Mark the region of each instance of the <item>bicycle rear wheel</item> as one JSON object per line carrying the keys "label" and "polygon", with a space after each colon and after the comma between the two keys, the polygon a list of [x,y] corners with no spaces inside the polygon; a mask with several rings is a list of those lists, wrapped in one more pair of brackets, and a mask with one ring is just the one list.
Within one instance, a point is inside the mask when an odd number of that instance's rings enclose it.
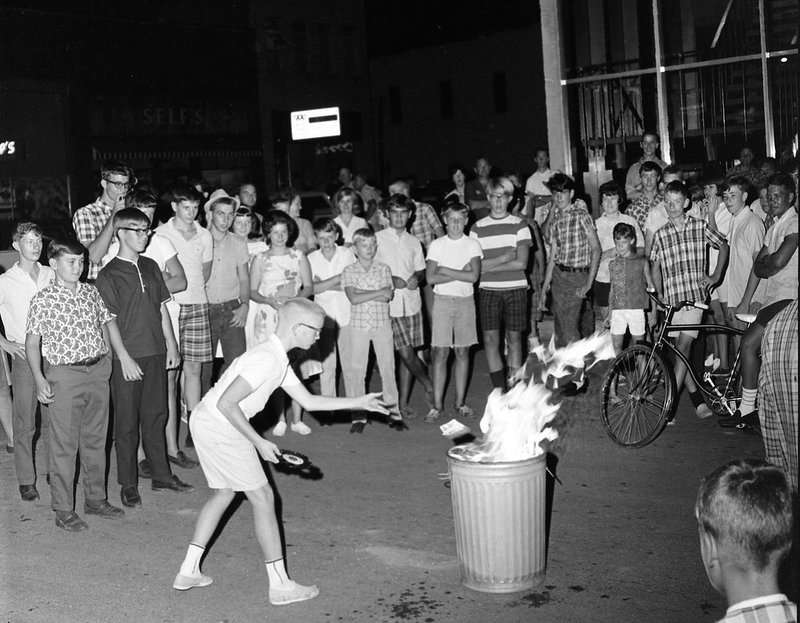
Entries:
{"label": "bicycle rear wheel", "polygon": [[646,344],[637,344],[628,348],[615,358],[604,378],[601,395],[601,419],[606,432],[617,444],[632,448],[638,448],[648,444],[658,436],[666,424],[672,409],[675,392],[675,384],[671,370],[659,352],[653,352],[653,347]]}

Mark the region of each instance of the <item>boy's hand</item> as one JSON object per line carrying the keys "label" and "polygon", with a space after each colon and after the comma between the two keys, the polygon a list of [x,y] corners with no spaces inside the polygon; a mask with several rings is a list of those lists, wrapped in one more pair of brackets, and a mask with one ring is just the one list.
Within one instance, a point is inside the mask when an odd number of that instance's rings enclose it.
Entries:
{"label": "boy's hand", "polygon": [[414,290],[418,288],[419,284],[418,279],[413,274],[406,282],[406,287],[411,290]]}
{"label": "boy's hand", "polygon": [[396,276],[392,276],[392,280],[394,288],[398,289],[402,289],[408,287],[408,285],[406,281],[401,278]]}
{"label": "boy's hand", "polygon": [[50,385],[46,380],[40,382],[36,382],[37,393],[37,397],[39,401],[43,404],[50,404],[53,402],[53,398],[54,394]]}
{"label": "boy's hand", "polygon": [[263,459],[269,462],[278,464],[278,458],[281,454],[280,450],[277,445],[262,437],[255,445],[256,450]]}
{"label": "boy's hand", "polygon": [[233,313],[232,318],[230,322],[230,326],[235,327],[245,327],[249,306],[246,304],[241,304]]}
{"label": "boy's hand", "polygon": [[166,367],[167,370],[175,369],[179,366],[180,362],[180,355],[178,351],[178,347],[174,340],[167,344]]}
{"label": "boy's hand", "polygon": [[25,359],[26,357],[24,344],[7,340],[1,344],[2,350],[9,354],[13,358]]}
{"label": "boy's hand", "polygon": [[361,409],[385,414],[389,414],[389,412],[385,405],[379,398],[383,395],[380,393],[368,393],[360,398],[363,403],[356,409]]}
{"label": "boy's hand", "polygon": [[576,296],[580,298],[585,298],[587,294],[592,288],[592,284],[590,283],[582,286],[576,289]]}
{"label": "boy's hand", "polygon": [[129,356],[124,357],[120,357],[120,364],[122,369],[123,377],[126,381],[138,381],[142,379],[143,373],[139,365]]}

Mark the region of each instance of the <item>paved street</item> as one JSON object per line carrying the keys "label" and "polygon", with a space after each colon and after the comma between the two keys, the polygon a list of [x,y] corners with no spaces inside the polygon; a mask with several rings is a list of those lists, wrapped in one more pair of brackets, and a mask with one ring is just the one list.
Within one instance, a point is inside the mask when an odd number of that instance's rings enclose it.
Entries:
{"label": "paved street", "polygon": [[[202,569],[215,580],[210,587],[179,593],[170,587],[193,529],[195,514],[208,495],[200,470],[178,470],[180,477],[198,486],[198,491],[185,495],[151,491],[145,482],[141,489],[144,507],[127,511],[117,522],[88,516],[89,531],[72,535],[54,527],[48,488],[40,481],[41,500],[32,504],[20,502],[11,455],[0,454],[0,490],[3,500],[0,558],[0,620],[31,623],[106,621],[280,622],[373,621],[445,622],[582,621],[714,621],[723,615],[726,605],[707,582],[699,556],[693,504],[700,478],[718,465],[736,456],[764,456],[759,437],[719,429],[714,419],[697,421],[685,399],[678,413],[676,426],[667,428],[652,445],[631,451],[613,444],[600,424],[596,393],[604,366],[591,371],[589,395],[565,401],[558,417],[557,475],[562,484],[555,484],[546,579],[536,590],[510,595],[480,594],[459,584],[450,492],[443,480],[450,443],[434,425],[412,420],[410,432],[400,433],[375,420],[361,436],[349,434],[347,422],[306,418],[314,433],[305,438],[289,433],[278,445],[307,454],[319,471],[312,479],[273,471],[285,530],[290,575],[301,583],[318,583],[322,594],[312,601],[280,608],[268,605],[265,573],[254,538],[251,513],[246,500],[233,512],[206,558]],[[477,354],[469,403],[481,412],[490,387],[482,353]],[[108,499],[115,504],[120,500],[112,461]],[[421,396],[411,403],[424,415]],[[81,515],[83,500],[79,487],[77,510]]]}

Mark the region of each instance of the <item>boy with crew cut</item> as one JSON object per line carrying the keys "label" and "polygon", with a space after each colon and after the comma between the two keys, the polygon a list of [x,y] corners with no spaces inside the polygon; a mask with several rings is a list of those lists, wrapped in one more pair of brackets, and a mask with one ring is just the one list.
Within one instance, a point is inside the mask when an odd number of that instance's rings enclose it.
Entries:
{"label": "boy with crew cut", "polygon": [[[16,226],[12,239],[13,248],[18,252],[18,261],[7,271],[0,276],[0,315],[6,335],[0,334],[0,348],[11,356],[11,386],[13,390],[12,415],[12,428],[15,438],[14,460],[22,501],[34,501],[40,498],[34,482],[36,481],[34,436],[36,432],[37,393],[33,375],[25,355],[25,340],[27,315],[30,303],[34,296],[53,282],[55,274],[52,268],[40,264],[39,259],[42,249],[42,232],[38,225],[24,221]],[[46,407],[43,403],[41,407],[41,434],[46,460],[49,465],[49,427]]]}
{"label": "boy with crew cut", "polygon": [[432,341],[434,406],[424,420],[432,423],[442,414],[447,362],[450,349],[455,352],[455,367],[453,377],[455,385],[455,405],[457,417],[474,418],[473,410],[465,403],[469,370],[469,349],[477,340],[476,316],[474,298],[474,285],[480,276],[483,253],[480,244],[475,240],[463,234],[468,220],[469,209],[465,204],[453,203],[445,209],[444,218],[447,228],[447,235],[432,242],[427,257],[426,280],[433,285]]}
{"label": "boy with crew cut", "polygon": [[782,559],[788,554],[792,544],[792,505],[791,490],[784,473],[781,469],[764,461],[755,459],[737,459],[718,468],[704,478],[699,490],[695,508],[700,541],[701,556],[710,584],[727,599],[728,609],[719,623],[797,623],[797,607],[779,590],[778,573]]}
{"label": "boy with crew cut", "polygon": [[[632,202],[628,207],[626,213],[636,219],[641,230],[645,231],[645,222],[650,211],[657,205],[662,202],[662,198],[659,192],[659,183],[662,173],[662,167],[654,161],[646,160],[640,166],[639,180],[640,182],[640,191],[634,196],[628,195],[628,199]],[[626,184],[626,192],[628,192],[628,188]]]}
{"label": "boy with crew cut", "polygon": [[[178,335],[182,368],[182,392],[188,416],[200,400],[202,392],[201,385],[202,364],[213,361],[208,304],[205,286],[211,275],[213,255],[213,242],[210,232],[195,221],[203,196],[197,189],[187,184],[178,184],[172,191],[173,198],[171,205],[175,216],[157,228],[156,235],[165,236],[174,246],[186,274],[187,286],[185,290],[175,294],[173,298],[178,307]],[[191,435],[187,433],[186,446],[191,447]],[[177,376],[177,371],[170,371],[171,375]],[[174,314],[172,306],[169,311]]]}
{"label": "boy with crew cut", "polygon": [[170,473],[165,444],[165,428],[167,416],[167,393],[166,370],[177,366],[179,359],[178,350],[166,304],[170,295],[157,264],[140,254],[145,249],[150,232],[150,222],[145,214],[134,208],[125,208],[114,215],[114,227],[119,244],[119,252],[99,273],[96,284],[106,306],[116,321],[122,343],[113,352],[111,391],[114,407],[115,448],[117,460],[117,479],[121,487],[120,498],[125,507],[142,506],[138,489],[137,454],[140,427],[143,447],[150,468],[153,490],[168,490],[188,493],[194,489]]}
{"label": "boy with crew cut", "polygon": [[34,296],[28,309],[25,350],[36,386],[39,401],[48,405],[51,437],[50,462],[51,506],[56,513],[55,523],[58,527],[72,532],[85,530],[89,527],[75,512],[73,490],[78,453],[83,474],[84,508],[85,513],[112,519],[124,517],[124,511],[107,503],[105,487],[106,456],[105,449],[108,427],[109,377],[111,369],[109,342],[116,348],[123,348],[117,326],[95,286],[78,281],[84,269],[84,247],[75,240],[62,241],[52,240],[48,247],[49,264],[56,274],[55,282]]}
{"label": "boy with crew cut", "polygon": [[[665,187],[664,202],[670,220],[655,233],[649,257],[652,263],[652,277],[660,299],[673,306],[686,300],[703,305],[707,297],[709,289],[720,282],[728,258],[729,248],[725,238],[710,225],[685,213],[685,209],[689,206],[688,190],[682,182],[672,181]],[[686,374],[686,366],[678,357],[674,369],[677,391],[681,391],[684,380],[697,416],[702,419],[713,414],[691,377]],[[685,307],[675,313],[672,320],[673,324],[700,324],[704,309],[695,305]],[[675,345],[689,360],[692,344],[698,333],[697,329],[679,332]],[[706,248],[709,244],[719,249],[719,261],[712,275],[706,273]]]}
{"label": "boy with crew cut", "polygon": [[[341,286],[351,304],[350,322],[343,330],[350,345],[350,357],[342,363],[346,393],[348,397],[362,396],[365,392],[366,371],[370,345],[373,347],[382,382],[384,403],[389,411],[389,426],[399,431],[408,430],[399,411],[398,394],[395,378],[395,361],[389,303],[394,295],[394,290],[391,271],[388,266],[375,260],[377,245],[375,233],[369,227],[354,231],[353,244],[357,261],[345,267],[342,273]],[[363,412],[353,412],[350,433],[362,433],[367,421]]]}

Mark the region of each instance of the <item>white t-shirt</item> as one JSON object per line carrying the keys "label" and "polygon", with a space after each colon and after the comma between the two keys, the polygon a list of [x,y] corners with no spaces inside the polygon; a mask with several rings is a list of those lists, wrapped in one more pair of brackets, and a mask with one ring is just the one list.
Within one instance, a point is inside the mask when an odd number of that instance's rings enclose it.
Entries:
{"label": "white t-shirt", "polygon": [[194,223],[195,235],[189,240],[185,239],[182,233],[175,228],[173,217],[166,223],[159,226],[156,231],[156,235],[161,235],[168,239],[174,246],[184,270],[187,281],[187,287],[184,291],[174,294],[173,299],[180,304],[198,304],[207,303],[207,299],[203,274],[203,264],[213,260],[213,241],[209,231]]}
{"label": "white t-shirt", "polygon": [[554,174],[554,172],[548,169],[543,172],[536,171],[526,180],[525,193],[527,194],[543,196],[551,195],[550,189],[545,185]]}
{"label": "white t-shirt", "polygon": [[[314,281],[323,281],[342,273],[345,267],[358,260],[350,249],[337,246],[333,257],[330,261],[324,256],[321,250],[315,250],[307,256]],[[314,295],[314,299],[325,311],[327,316],[335,321],[339,327],[348,326],[350,319],[351,305],[344,291],[338,290],[330,290]]]}
{"label": "white t-shirt", "polygon": [[[773,276],[768,278],[764,294],[764,306],[781,300],[798,298],[798,250],[796,249],[786,266]],[[766,233],[764,244],[770,254],[775,253],[787,235],[798,234],[798,213],[794,207],[790,207],[770,228]]]}
{"label": "white t-shirt", "polygon": [[[461,270],[475,257],[483,258],[482,246],[474,239],[464,235],[457,239],[453,239],[448,236],[441,237],[433,241],[428,250],[427,260],[435,261],[437,265],[457,270]],[[446,283],[436,283],[433,288],[434,293],[449,296],[472,297],[474,289],[474,283],[462,281],[451,281]]]}

